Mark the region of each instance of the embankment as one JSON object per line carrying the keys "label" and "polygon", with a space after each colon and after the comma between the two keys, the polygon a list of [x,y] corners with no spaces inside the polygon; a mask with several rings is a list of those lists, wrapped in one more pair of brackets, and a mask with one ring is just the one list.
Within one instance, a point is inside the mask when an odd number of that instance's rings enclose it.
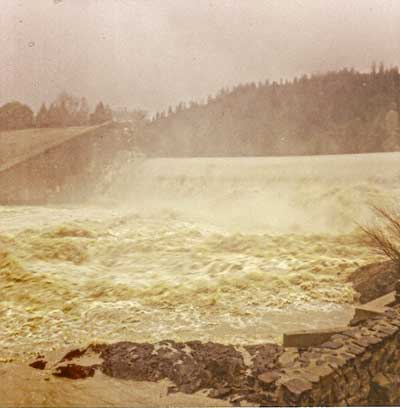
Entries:
{"label": "embankment", "polygon": [[52,129],[30,129],[21,131],[5,132],[0,135],[0,205],[8,205],[60,203],[80,202],[88,197],[96,188],[100,179],[104,178],[107,169],[121,152],[125,152],[131,148],[124,132],[123,124],[114,123],[110,122],[99,126]]}

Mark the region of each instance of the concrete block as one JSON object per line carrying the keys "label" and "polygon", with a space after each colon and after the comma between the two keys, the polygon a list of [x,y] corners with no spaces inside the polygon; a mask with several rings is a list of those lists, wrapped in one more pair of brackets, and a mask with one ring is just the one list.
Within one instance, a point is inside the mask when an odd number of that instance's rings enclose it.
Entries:
{"label": "concrete block", "polygon": [[323,330],[313,330],[301,331],[286,333],[283,336],[283,347],[295,347],[302,348],[315,347],[320,345],[328,341],[333,335],[341,333],[347,329],[347,327],[340,327]]}

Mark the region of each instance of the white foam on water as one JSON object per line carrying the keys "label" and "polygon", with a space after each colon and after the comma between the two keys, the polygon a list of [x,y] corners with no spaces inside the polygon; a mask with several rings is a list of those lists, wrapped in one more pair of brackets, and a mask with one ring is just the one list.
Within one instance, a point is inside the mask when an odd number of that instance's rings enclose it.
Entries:
{"label": "white foam on water", "polygon": [[112,177],[88,205],[49,207],[0,207],[0,287],[3,295],[0,301],[0,345],[4,354],[59,348],[65,344],[120,340],[155,341],[168,338],[179,340],[196,339],[235,343],[257,343],[277,340],[284,331],[341,325],[351,317],[354,292],[346,279],[358,266],[381,259],[364,244],[355,223],[371,219],[368,203],[390,204],[399,198],[400,154],[380,154],[317,157],[265,158],[142,159],[118,164]]}

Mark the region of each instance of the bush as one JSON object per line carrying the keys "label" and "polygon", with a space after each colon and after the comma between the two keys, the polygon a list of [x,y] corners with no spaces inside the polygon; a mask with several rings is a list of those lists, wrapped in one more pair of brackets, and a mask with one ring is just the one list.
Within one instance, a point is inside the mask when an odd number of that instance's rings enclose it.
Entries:
{"label": "bush", "polygon": [[366,235],[366,243],[379,253],[387,257],[400,267],[400,210],[388,209],[383,207],[371,206],[372,209],[378,220],[380,225],[375,224],[375,225],[366,226],[360,225],[360,227]]}

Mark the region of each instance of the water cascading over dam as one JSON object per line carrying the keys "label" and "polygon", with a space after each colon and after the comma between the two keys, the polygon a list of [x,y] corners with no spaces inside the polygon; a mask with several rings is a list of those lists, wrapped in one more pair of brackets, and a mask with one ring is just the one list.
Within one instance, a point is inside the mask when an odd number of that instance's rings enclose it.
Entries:
{"label": "water cascading over dam", "polygon": [[129,163],[118,163],[105,184],[100,179],[98,192],[87,204],[47,206],[0,206],[0,262],[2,298],[0,305],[0,343],[5,354],[58,348],[64,345],[117,340],[145,341],[197,339],[237,344],[277,341],[282,333],[289,330],[338,326],[350,320],[355,296],[347,277],[359,266],[379,259],[364,243],[355,223],[366,220],[370,215],[367,204],[375,202],[391,204],[399,195],[399,153],[387,154],[278,158],[247,158],[139,159]]}

